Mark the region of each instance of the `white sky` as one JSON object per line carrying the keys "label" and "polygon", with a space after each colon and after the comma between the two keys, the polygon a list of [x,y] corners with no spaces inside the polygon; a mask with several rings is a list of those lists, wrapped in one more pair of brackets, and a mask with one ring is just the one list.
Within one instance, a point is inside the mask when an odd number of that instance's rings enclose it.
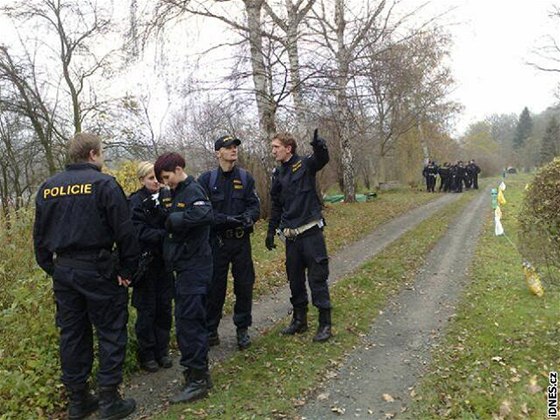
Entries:
{"label": "white sky", "polygon": [[454,9],[445,20],[451,23],[448,29],[453,35],[455,43],[452,53],[452,66],[457,85],[453,98],[464,105],[465,109],[457,122],[457,131],[462,132],[470,124],[494,113],[513,113],[518,115],[526,105],[532,113],[540,113],[556,102],[554,95],[556,85],[560,80],[560,74],[537,71],[526,64],[537,45],[542,45],[544,36],[554,34],[553,21],[547,16],[554,1],[548,0],[433,0],[432,7],[442,10]]}

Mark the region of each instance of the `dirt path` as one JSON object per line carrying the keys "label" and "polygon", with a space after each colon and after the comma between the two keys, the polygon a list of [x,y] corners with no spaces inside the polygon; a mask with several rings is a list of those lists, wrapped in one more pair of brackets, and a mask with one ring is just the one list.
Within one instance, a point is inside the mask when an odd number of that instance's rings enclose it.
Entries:
{"label": "dirt path", "polygon": [[488,205],[487,194],[483,192],[471,202],[428,256],[426,263],[412,284],[402,290],[376,319],[359,349],[349,355],[342,367],[336,373],[336,377],[315,393],[314,397],[299,412],[304,419],[354,418],[386,419],[391,418],[407,418],[406,407],[410,400],[410,394],[430,361],[430,350],[439,340],[448,321],[453,315],[459,294],[468,281],[467,270],[483,224]]}
{"label": "dirt path", "polygon": [[[362,239],[344,248],[331,258],[330,264],[331,274],[328,280],[331,284],[353,271],[382,250],[399,237],[439,210],[459,198],[460,194],[446,194],[441,197],[390,221],[381,226]],[[134,375],[127,384],[125,391],[126,396],[136,398],[138,409],[133,418],[149,418],[151,413],[161,412],[165,408],[170,395],[178,391],[182,371],[178,365],[178,356],[175,355],[173,368],[150,374],[139,373]],[[287,285],[272,295],[263,297],[254,303],[252,336],[255,339],[279,320],[284,318],[290,313],[291,307],[289,301],[289,289]],[[235,328],[229,315],[222,320],[219,331],[221,342],[220,346],[211,348],[210,355],[211,363],[224,360],[233,354],[237,349],[235,339]]]}

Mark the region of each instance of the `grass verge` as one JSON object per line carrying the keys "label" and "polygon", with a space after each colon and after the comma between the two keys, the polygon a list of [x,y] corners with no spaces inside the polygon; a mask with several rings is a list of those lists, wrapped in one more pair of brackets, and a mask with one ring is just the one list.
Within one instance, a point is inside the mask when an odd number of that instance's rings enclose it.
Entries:
{"label": "grass verge", "polygon": [[545,419],[547,406],[545,394],[549,379],[549,371],[560,371],[560,288],[552,284],[547,285],[543,299],[530,294],[525,283],[521,266],[522,258],[508,238],[515,243],[517,235],[517,216],[521,203],[525,184],[531,180],[527,177],[519,176],[506,179],[506,205],[502,207],[504,215],[502,221],[507,237],[494,237],[494,223],[492,218],[488,218],[472,264],[471,274],[472,282],[465,291],[456,316],[448,328],[446,337],[434,352],[431,368],[415,391],[416,396],[408,417],[418,419],[442,418],[457,419],[509,419],[526,418]]}
{"label": "grass verge", "polygon": [[[475,195],[465,193],[459,200],[447,206],[406,234],[352,275],[337,282],[332,288],[334,338],[327,344],[311,343],[312,331],[296,337],[279,337],[280,324],[273,328],[264,336],[256,339],[253,347],[212,368],[215,387],[208,399],[186,406],[172,406],[158,418],[234,418],[238,419],[261,418],[294,418],[297,414],[297,409],[318,384],[329,377],[328,371],[339,366],[344,355],[357,345],[389,298],[405,284],[414,278],[416,270],[423,265],[425,257],[446,231],[448,225]],[[316,311],[310,311],[310,325],[316,325]]]}

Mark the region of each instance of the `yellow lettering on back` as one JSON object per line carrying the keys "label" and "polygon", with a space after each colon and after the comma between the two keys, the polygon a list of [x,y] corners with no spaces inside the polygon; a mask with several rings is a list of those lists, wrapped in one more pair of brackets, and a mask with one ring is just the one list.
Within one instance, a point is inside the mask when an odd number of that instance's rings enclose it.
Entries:
{"label": "yellow lettering on back", "polygon": [[43,199],[53,198],[61,196],[74,195],[83,195],[92,194],[92,183],[86,184],[74,184],[62,186],[56,186],[49,188],[44,189],[43,194]]}

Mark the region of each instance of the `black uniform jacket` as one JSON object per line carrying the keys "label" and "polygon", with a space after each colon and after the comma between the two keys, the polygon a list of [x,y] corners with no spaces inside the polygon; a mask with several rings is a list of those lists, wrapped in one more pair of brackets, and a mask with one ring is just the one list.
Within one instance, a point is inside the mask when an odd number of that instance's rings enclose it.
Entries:
{"label": "black uniform jacket", "polygon": [[164,241],[164,257],[169,271],[181,271],[193,267],[192,261],[197,260],[201,261],[208,257],[211,265],[211,250],[209,240],[209,233],[213,218],[212,206],[202,186],[189,175],[186,180],[179,183],[173,193],[173,199],[168,208],[169,214],[167,224],[168,232]]}
{"label": "black uniform jacket", "polygon": [[279,228],[296,228],[312,221],[322,219],[322,206],[316,190],[316,173],[328,163],[329,159],[328,149],[324,143],[313,147],[313,154],[303,158],[294,154],[289,161],[283,163],[273,171],[271,187],[271,214],[269,222],[269,232]]}
{"label": "black uniform jacket", "polygon": [[154,207],[148,204],[151,200],[152,193],[144,187],[130,195],[130,206],[132,222],[138,233],[138,237],[142,251],[149,251],[155,256],[161,257],[163,240],[166,234],[164,224],[166,215],[161,210],[162,197],[159,197],[160,202],[160,206]]}
{"label": "black uniform jacket", "polygon": [[67,164],[66,170],[50,178],[41,185],[36,197],[36,216],[34,226],[34,240],[35,254],[38,264],[43,270],[52,275],[54,268],[53,260],[54,254],[62,255],[66,253],[85,252],[91,251],[92,255],[103,249],[110,250],[117,244],[119,259],[119,274],[128,280],[136,270],[140,251],[135,230],[130,219],[127,199],[120,186],[113,177],[102,173],[98,167],[90,163]]}
{"label": "black uniform jacket", "polygon": [[245,177],[240,176],[240,169],[235,165],[232,173],[224,175],[224,173],[220,167],[217,168],[218,174],[215,185],[210,185],[212,171],[208,171],[202,174],[199,178],[199,182],[205,189],[212,203],[214,215],[214,220],[213,229],[217,231],[222,231],[230,228],[234,228],[240,225],[229,225],[226,221],[227,216],[241,216],[250,218],[254,223],[260,218],[260,201],[256,192],[254,179],[251,174],[247,172]]}

